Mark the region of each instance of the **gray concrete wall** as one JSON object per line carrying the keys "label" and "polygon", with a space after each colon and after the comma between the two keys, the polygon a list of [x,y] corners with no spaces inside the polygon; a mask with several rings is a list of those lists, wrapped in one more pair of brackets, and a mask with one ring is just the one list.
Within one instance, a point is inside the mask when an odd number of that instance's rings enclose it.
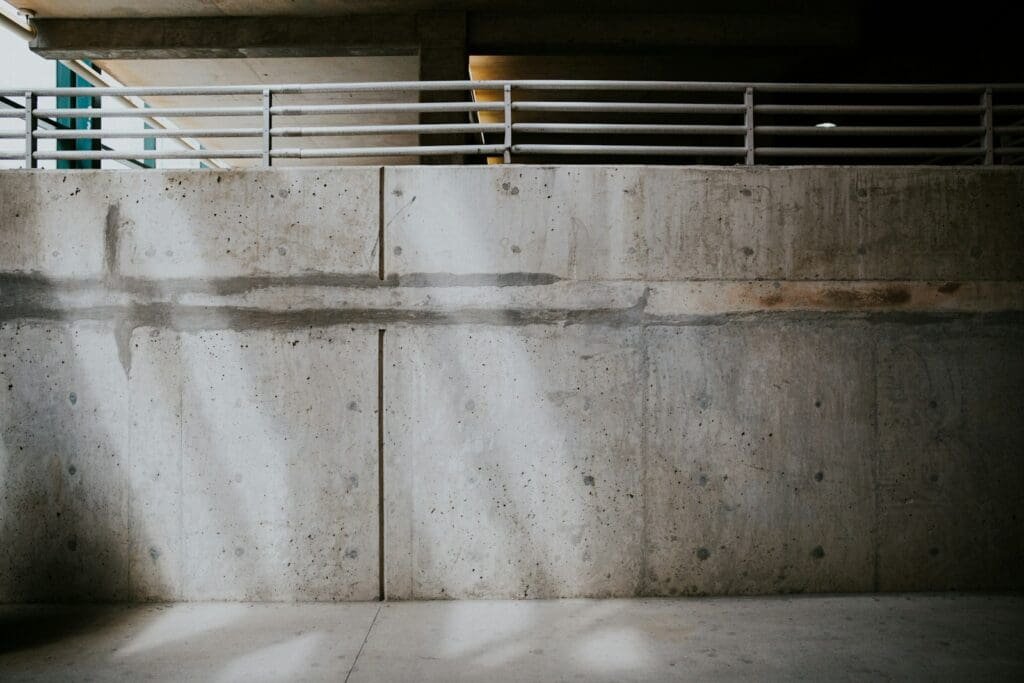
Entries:
{"label": "gray concrete wall", "polygon": [[351,600],[393,598],[602,596],[1024,588],[1024,465],[1019,456],[1024,427],[1024,172],[1012,169],[548,167],[508,166],[173,172],[0,172],[0,600]]}

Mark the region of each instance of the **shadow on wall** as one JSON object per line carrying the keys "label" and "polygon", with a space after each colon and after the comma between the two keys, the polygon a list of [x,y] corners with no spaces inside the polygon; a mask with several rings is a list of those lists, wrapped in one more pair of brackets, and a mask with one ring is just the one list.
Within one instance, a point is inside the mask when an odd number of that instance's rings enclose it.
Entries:
{"label": "shadow on wall", "polygon": [[[130,580],[133,538],[140,530],[132,518],[129,391],[127,371],[122,367],[117,320],[86,316],[79,320],[67,319],[61,311],[78,296],[88,298],[104,284],[91,268],[92,263],[102,264],[102,242],[91,242],[92,236],[105,234],[102,225],[80,225],[78,234],[66,234],[70,223],[50,220],[47,207],[55,200],[33,176],[25,174],[5,178],[2,238],[8,250],[0,280],[0,445],[0,602],[79,602],[120,601],[137,597]],[[60,186],[74,202],[85,202],[80,187]],[[66,212],[90,213],[77,204]]]}
{"label": "shadow on wall", "polygon": [[[5,305],[29,313],[25,316],[0,313],[0,593],[0,602],[92,603],[125,600],[134,597],[129,578],[129,553],[131,545],[130,489],[127,483],[127,378],[121,370],[111,322],[67,322],[34,316],[28,312],[60,308],[51,282],[38,276],[5,276]],[[89,603],[60,611],[0,612],[0,653],[29,649],[117,623],[119,615]]]}
{"label": "shadow on wall", "polygon": [[[108,182],[102,280],[49,280],[37,275],[6,275],[0,326],[0,472],[5,490],[0,506],[0,602],[70,602],[179,600],[325,600],[370,599],[377,596],[376,509],[376,328],[317,327],[292,317],[284,324],[235,310],[142,303],[147,297],[168,302],[183,284],[200,292],[248,285],[246,278],[204,279],[206,273],[259,270],[254,254],[226,257],[202,201],[168,200],[176,211],[157,222],[151,214],[124,211],[126,186],[109,176],[89,179],[94,201]],[[158,235],[138,235],[140,224],[164,225],[176,220],[172,243],[146,256],[173,259],[156,278],[125,277],[121,267],[144,254],[123,251]],[[281,190],[264,188],[249,174],[229,174],[225,180],[241,211],[252,210],[256,198]],[[18,218],[20,254],[49,252],[33,221],[30,198]],[[62,321],[62,311],[90,297],[115,302]],[[194,269],[186,283],[171,277],[181,268]],[[286,267],[289,244],[272,251]],[[173,177],[150,177],[168,193]]]}
{"label": "shadow on wall", "polygon": [[22,320],[0,323],[0,381],[3,389],[0,403],[0,473],[4,486],[0,509],[0,535],[4,546],[0,557],[0,601],[65,602],[122,600],[129,597],[130,493],[127,483],[127,380],[119,366],[111,328],[108,323]]}

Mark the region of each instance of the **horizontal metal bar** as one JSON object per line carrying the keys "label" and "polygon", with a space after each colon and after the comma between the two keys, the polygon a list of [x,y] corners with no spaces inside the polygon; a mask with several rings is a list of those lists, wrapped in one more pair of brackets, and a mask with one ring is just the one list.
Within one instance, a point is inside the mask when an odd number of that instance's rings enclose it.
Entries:
{"label": "horizontal metal bar", "polygon": [[987,89],[997,92],[1024,91],[1024,83],[970,84],[874,84],[826,83],[726,82],[674,81],[556,80],[514,80],[508,82],[515,88],[541,90],[633,90],[699,92],[734,92],[741,94],[749,87],[763,93],[806,93],[853,94],[872,93],[895,94],[929,94],[980,93]]}
{"label": "horizontal metal bar", "polygon": [[768,125],[755,127],[755,132],[765,134],[794,135],[825,135],[840,136],[844,135],[871,136],[875,135],[880,136],[979,135],[984,132],[983,126],[849,126],[839,125],[832,127],[819,127],[812,125],[794,126]]}
{"label": "horizontal metal bar", "polygon": [[[401,81],[350,83],[325,83],[261,85],[120,87],[90,87],[87,92],[91,96],[185,96],[247,95],[262,96],[263,91],[269,88],[274,95],[406,92],[439,91],[502,90],[506,81]],[[31,90],[39,96],[72,96],[82,94],[82,88],[65,87],[57,88],[0,90],[0,96],[23,96],[27,90]]]}
{"label": "horizontal metal bar", "polygon": [[0,139],[19,139],[23,140],[25,137],[25,131],[0,131]]}
{"label": "horizontal metal bar", "polygon": [[757,155],[765,156],[838,157],[896,157],[919,156],[982,156],[985,151],[980,148],[922,148],[918,147],[886,148],[867,148],[845,147],[821,148],[759,147],[754,149]]}
{"label": "horizontal metal bar", "polygon": [[[293,105],[271,107],[271,115],[307,115],[406,112],[414,113],[431,112],[496,111],[503,110],[503,103],[443,102],[439,103],[390,103],[335,105]],[[96,118],[183,117],[237,117],[262,115],[263,107],[186,107],[139,109],[80,108],[72,109],[34,109],[34,115],[61,118]]]}
{"label": "horizontal metal bar", "polygon": [[0,118],[10,118],[23,119],[24,115],[23,108],[22,108],[12,110],[10,109],[0,109]]}
{"label": "horizontal metal bar", "polygon": [[892,84],[808,83],[752,83],[750,86],[763,93],[791,93],[868,94],[872,93],[893,94],[932,94],[981,93],[988,89],[998,92],[1017,91],[1024,89],[1024,83],[966,84],[961,83],[953,84]]}
{"label": "horizontal metal bar", "polygon": [[459,155],[476,154],[500,154],[504,149],[504,145],[438,145],[432,146],[385,147],[344,148],[324,148],[282,149],[272,150],[271,155],[275,158],[333,158],[407,156]]}
{"label": "horizontal metal bar", "polygon": [[150,129],[142,131],[121,131],[101,129],[95,130],[59,130],[37,131],[34,136],[40,139],[93,139],[97,138],[110,139],[182,138],[228,138],[257,137],[262,134],[262,130],[258,128],[240,128],[200,129]]}
{"label": "horizontal metal bar", "polygon": [[[279,127],[270,129],[271,135],[279,137],[364,135],[373,134],[412,134],[501,132],[504,124],[399,124],[389,125],[298,127]],[[87,130],[71,130],[37,131],[35,136],[40,139],[91,139],[101,137],[105,139],[139,139],[163,137],[216,138],[260,137],[262,128],[229,128],[207,129],[190,129],[131,131]],[[24,137],[23,132],[13,132],[10,137],[20,139]],[[0,138],[7,137],[8,133],[0,133]]]}
{"label": "horizontal metal bar", "polygon": [[996,113],[1013,113],[1024,114],[1024,104],[1008,104],[1004,105],[997,105],[993,106],[993,111]]}
{"label": "horizontal metal bar", "polygon": [[547,144],[527,144],[525,145],[514,145],[512,151],[516,154],[570,154],[593,155],[643,155],[666,156],[691,156],[695,155],[710,156],[732,156],[741,157],[745,155],[745,147],[665,146],[603,145],[569,145]]}
{"label": "horizontal metal bar", "polygon": [[0,160],[19,160],[23,161],[25,158],[25,154],[24,150],[19,152],[0,152]]}
{"label": "horizontal metal bar", "polygon": [[33,111],[36,116],[45,116],[58,118],[126,118],[169,117],[211,117],[234,116],[255,116],[262,113],[262,107],[177,107],[173,108],[127,109],[82,108],[68,109],[37,109]]}
{"label": "horizontal metal bar", "polygon": [[760,83],[701,81],[540,81],[521,80],[509,82],[513,87],[534,90],[657,90],[687,92],[734,92],[741,95],[748,87],[760,92],[789,93],[834,93],[925,94],[980,93],[989,88],[996,92],[1003,92],[1024,90],[1024,83],[999,83],[985,84],[961,83]]}
{"label": "horizontal metal bar", "polygon": [[278,127],[271,129],[271,135],[281,137],[362,135],[393,134],[478,133],[493,133],[502,132],[504,128],[503,124],[411,124],[375,125],[331,126],[309,127]]}
{"label": "horizontal metal bar", "polygon": [[580,80],[576,81],[556,80],[514,80],[508,82],[515,88],[542,90],[650,90],[696,92],[735,92],[741,94],[749,87],[763,93],[848,93],[853,94],[866,93],[907,94],[980,93],[989,88],[998,92],[1024,90],[1024,83],[972,84],[877,84],[742,82],[651,81]]}
{"label": "horizontal metal bar", "polygon": [[[495,133],[503,131],[503,124],[411,124],[350,126],[294,127],[279,127],[271,129],[271,136],[284,137],[317,136],[325,137],[351,135],[387,134],[479,133]],[[262,128],[229,128],[207,129],[188,129],[131,131],[93,130],[68,130],[36,131],[35,136],[40,139],[136,139],[173,137],[202,138],[231,138],[258,137],[262,135]],[[24,132],[0,132],[0,138],[24,139]]]}
{"label": "horizontal metal bar", "polygon": [[367,104],[331,105],[291,105],[275,106],[271,108],[271,115],[351,114],[356,113],[376,113],[407,112],[411,113],[434,112],[502,111],[503,107],[503,102],[439,102],[437,103],[389,103]]}
{"label": "horizontal metal bar", "polygon": [[553,90],[625,91],[703,92],[733,92],[741,94],[749,84],[734,82],[667,81],[577,80],[527,80],[508,81],[512,88],[518,89],[544,91]]}
{"label": "horizontal metal bar", "polygon": [[514,123],[512,127],[514,132],[530,133],[593,134],[696,134],[719,135],[745,135],[745,127],[741,125],[695,125],[671,124],[586,124]]}
{"label": "horizontal metal bar", "polygon": [[[1024,91],[1024,83],[958,84],[877,84],[738,82],[585,80],[479,80],[456,81],[406,81],[351,83],[282,84],[269,86],[272,94],[306,94],[488,90],[502,90],[505,84],[517,89],[552,90],[646,90],[690,92],[735,92],[741,94],[749,87],[761,92],[786,93],[979,93],[990,87],[994,92]],[[88,89],[91,96],[179,96],[202,95],[260,95],[268,86],[262,85],[210,86],[97,87]],[[73,96],[81,92],[75,88],[45,88],[33,90],[38,96]],[[22,96],[27,88],[0,90],[0,96]]]}
{"label": "horizontal metal bar", "polygon": [[[361,147],[351,148],[305,148],[277,149],[270,151],[273,158],[334,158],[384,156],[421,156],[455,154],[500,154],[504,149],[504,145],[438,145],[432,146]],[[109,159],[192,159],[217,158],[260,158],[263,154],[262,150],[208,150],[180,151],[78,151],[38,152],[33,156],[37,159],[86,160]],[[9,158],[22,159],[24,155],[20,153]]]}
{"label": "horizontal metal bar", "polygon": [[169,151],[135,150],[81,151],[36,152],[33,157],[40,160],[51,159],[66,160],[141,159],[197,159],[195,160],[230,158],[259,158],[263,153],[259,150],[195,150]]}
{"label": "horizontal metal bar", "polygon": [[[515,145],[512,152],[524,154],[578,154],[633,155],[642,154],[664,156],[684,155],[743,156],[745,149],[734,147],[600,145]],[[468,145],[464,146],[440,146],[302,149],[284,149],[271,151],[274,158],[331,158],[369,156],[435,155],[442,154],[495,154],[503,152],[503,145]],[[756,154],[766,156],[803,156],[810,157],[833,156],[841,157],[886,156],[977,156],[983,153],[981,149],[947,148],[787,148],[762,147],[754,149]],[[95,160],[100,159],[192,159],[217,158],[259,158],[263,153],[259,150],[132,151],[82,151],[36,152],[35,159]],[[996,148],[997,154],[1023,154],[1024,148]],[[4,159],[22,159],[24,154],[12,153],[0,156]]]}
{"label": "horizontal metal bar", "polygon": [[994,133],[1013,134],[1024,134],[1024,126],[1015,125],[1013,126],[994,126]]}
{"label": "horizontal metal bar", "polygon": [[[24,139],[25,135],[23,132],[18,132],[0,131],[0,139]],[[128,159],[114,159],[123,165],[131,167],[134,166],[145,168],[144,164],[140,163],[135,157]],[[62,130],[57,132],[75,132],[83,134],[82,137],[98,138],[97,131],[66,131]],[[37,130],[35,133],[35,138],[50,137],[46,135],[41,135],[41,133],[48,133],[52,131],[41,131]],[[106,145],[101,145],[101,149],[105,151],[111,151],[112,148]],[[17,154],[16,158],[20,159],[24,159],[24,152]],[[116,136],[103,135],[104,138]],[[10,157],[0,156],[1,159]]]}
{"label": "horizontal metal bar", "polygon": [[673,113],[740,114],[746,112],[743,104],[648,103],[626,102],[571,102],[549,101],[520,101],[511,103],[513,110],[523,111],[564,112],[623,112],[646,113]]}
{"label": "horizontal metal bar", "polygon": [[879,115],[904,115],[909,114],[932,115],[957,114],[980,114],[983,109],[980,105],[850,105],[838,104],[816,105],[776,104],[761,104],[754,107],[755,113],[770,114],[856,114]]}

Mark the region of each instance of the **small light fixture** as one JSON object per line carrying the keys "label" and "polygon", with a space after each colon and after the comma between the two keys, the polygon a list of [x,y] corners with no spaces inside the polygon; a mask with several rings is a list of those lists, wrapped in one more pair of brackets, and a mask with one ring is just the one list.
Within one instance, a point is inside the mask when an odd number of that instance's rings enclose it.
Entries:
{"label": "small light fixture", "polygon": [[830,122],[823,122],[815,124],[815,128],[836,128],[837,124]]}

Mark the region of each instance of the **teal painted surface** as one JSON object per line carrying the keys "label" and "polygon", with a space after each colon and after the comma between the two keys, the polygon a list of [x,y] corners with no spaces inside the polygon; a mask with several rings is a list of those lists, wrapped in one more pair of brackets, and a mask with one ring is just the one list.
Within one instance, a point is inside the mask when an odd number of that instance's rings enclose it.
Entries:
{"label": "teal painted surface", "polygon": [[[57,151],[100,151],[102,141],[97,137],[71,140],[57,140]],[[58,61],[56,65],[56,87],[91,87],[90,83],[78,76],[62,63]],[[101,118],[58,118],[57,122],[59,126],[69,129],[80,130],[99,130],[101,126]],[[57,97],[57,108],[78,108],[99,107],[99,98],[84,96],[76,97]],[[97,169],[101,167],[100,160],[57,160],[57,169]]]}
{"label": "teal painted surface", "polygon": [[[156,151],[156,138],[144,138],[144,150],[149,151]],[[156,168],[156,160],[151,158],[143,159],[141,161],[144,167],[149,168]],[[150,129],[153,127],[148,124],[144,124],[145,129]]]}

